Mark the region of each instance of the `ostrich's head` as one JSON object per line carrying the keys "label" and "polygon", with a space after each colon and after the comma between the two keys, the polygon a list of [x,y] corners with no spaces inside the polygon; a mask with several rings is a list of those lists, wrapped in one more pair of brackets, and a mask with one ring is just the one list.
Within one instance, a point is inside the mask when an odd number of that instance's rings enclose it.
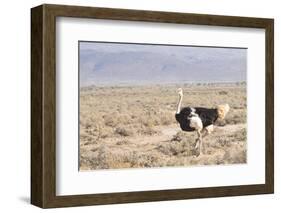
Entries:
{"label": "ostrich's head", "polygon": [[183,92],[182,88],[178,88],[177,91],[180,97],[181,96],[182,97],[183,96]]}
{"label": "ostrich's head", "polygon": [[222,104],[224,105],[219,105],[217,108],[218,115],[219,119],[224,119],[227,113],[229,112],[230,108],[229,104]]}

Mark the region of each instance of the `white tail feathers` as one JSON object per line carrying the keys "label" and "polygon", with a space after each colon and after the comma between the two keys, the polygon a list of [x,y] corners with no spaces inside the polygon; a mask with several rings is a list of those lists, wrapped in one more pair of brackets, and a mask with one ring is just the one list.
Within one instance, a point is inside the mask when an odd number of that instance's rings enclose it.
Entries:
{"label": "white tail feathers", "polygon": [[218,105],[217,108],[218,115],[219,119],[224,119],[227,113],[229,112],[230,108],[229,104],[225,104],[221,105]]}

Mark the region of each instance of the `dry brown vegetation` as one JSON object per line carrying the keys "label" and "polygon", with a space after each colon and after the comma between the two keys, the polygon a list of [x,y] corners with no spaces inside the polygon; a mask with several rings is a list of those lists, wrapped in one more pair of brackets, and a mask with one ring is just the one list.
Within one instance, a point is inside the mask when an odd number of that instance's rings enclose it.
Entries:
{"label": "dry brown vegetation", "polygon": [[[165,85],[143,86],[121,86],[117,87],[109,86],[80,88],[80,170],[105,169],[149,167],[178,166],[205,165],[225,164],[246,163],[247,146],[246,141],[247,134],[246,129],[246,86],[242,84],[205,84],[200,85]],[[178,97],[175,89],[180,86],[184,89],[183,106],[194,106],[215,107],[219,104],[228,103],[231,109],[225,120],[217,124],[214,133],[203,139],[203,154],[196,158],[195,142],[196,132],[182,132],[174,118]]]}

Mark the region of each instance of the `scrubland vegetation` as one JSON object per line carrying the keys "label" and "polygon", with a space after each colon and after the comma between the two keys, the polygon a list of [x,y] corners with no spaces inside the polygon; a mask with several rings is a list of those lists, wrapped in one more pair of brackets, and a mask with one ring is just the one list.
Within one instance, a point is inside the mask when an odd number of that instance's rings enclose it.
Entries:
{"label": "scrubland vegetation", "polygon": [[[153,167],[205,165],[228,164],[246,163],[247,146],[246,115],[246,84],[201,84],[193,85],[180,85],[126,86],[93,86],[80,89],[80,170],[107,169]],[[176,90],[179,86],[184,90],[183,106],[192,106],[215,107],[219,104],[229,103],[231,109],[225,120],[218,122],[213,133],[203,140],[204,147],[202,156],[196,157],[195,140],[196,132],[183,132],[175,121],[175,114],[178,97]]]}

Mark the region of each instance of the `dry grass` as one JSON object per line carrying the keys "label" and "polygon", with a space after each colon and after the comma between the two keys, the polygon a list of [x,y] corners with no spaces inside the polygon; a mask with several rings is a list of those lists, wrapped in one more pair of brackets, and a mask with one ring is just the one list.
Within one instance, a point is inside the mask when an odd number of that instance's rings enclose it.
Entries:
{"label": "dry grass", "polygon": [[[82,88],[80,92],[80,170],[149,167],[179,166],[246,163],[246,89],[245,85],[232,85],[176,85],[121,87],[96,87]],[[197,150],[194,149],[196,133],[192,132],[185,132],[181,131],[176,122],[174,116],[178,97],[176,93],[176,88],[180,86],[184,88],[184,95],[183,106],[197,106],[214,107],[219,104],[227,103],[231,106],[231,110],[224,121],[218,123],[213,134],[204,138],[204,154],[196,157]]]}

